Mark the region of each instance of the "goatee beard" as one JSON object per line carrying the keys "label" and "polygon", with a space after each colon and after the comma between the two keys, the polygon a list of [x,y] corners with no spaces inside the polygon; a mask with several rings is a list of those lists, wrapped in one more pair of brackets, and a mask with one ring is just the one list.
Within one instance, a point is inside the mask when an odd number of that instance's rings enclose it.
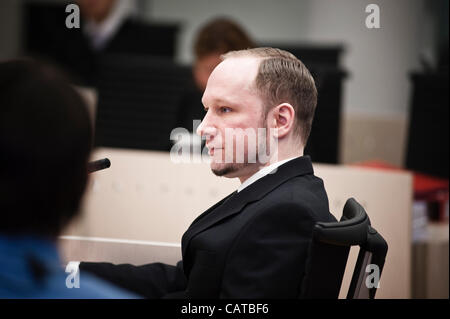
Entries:
{"label": "goatee beard", "polygon": [[217,176],[223,176],[238,171],[239,168],[234,165],[230,165],[219,169],[211,169],[213,173]]}

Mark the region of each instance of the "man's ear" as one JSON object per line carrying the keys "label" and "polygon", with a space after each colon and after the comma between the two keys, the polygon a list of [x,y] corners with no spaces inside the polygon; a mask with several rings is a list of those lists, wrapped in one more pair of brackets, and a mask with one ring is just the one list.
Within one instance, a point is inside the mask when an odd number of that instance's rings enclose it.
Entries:
{"label": "man's ear", "polygon": [[279,139],[284,137],[288,135],[292,131],[294,127],[295,117],[295,111],[293,107],[288,103],[283,103],[272,109],[269,127],[274,128],[274,137]]}

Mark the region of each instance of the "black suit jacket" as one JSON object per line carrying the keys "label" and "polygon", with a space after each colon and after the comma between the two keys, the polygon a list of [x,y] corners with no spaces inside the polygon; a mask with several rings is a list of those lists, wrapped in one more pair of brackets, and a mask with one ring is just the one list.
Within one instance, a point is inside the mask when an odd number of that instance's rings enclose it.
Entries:
{"label": "black suit jacket", "polygon": [[328,200],[322,180],[314,175],[311,160],[307,155],[282,164],[278,169],[253,183],[238,193],[234,192],[197,217],[182,237],[182,251],[183,261],[174,266],[157,263],[140,266],[126,265],[115,265],[104,263],[81,263],[81,270],[90,271],[123,287],[151,298],[168,297],[211,298],[294,298],[298,297],[304,272],[312,230],[316,222],[336,221],[334,217],[329,213]]}

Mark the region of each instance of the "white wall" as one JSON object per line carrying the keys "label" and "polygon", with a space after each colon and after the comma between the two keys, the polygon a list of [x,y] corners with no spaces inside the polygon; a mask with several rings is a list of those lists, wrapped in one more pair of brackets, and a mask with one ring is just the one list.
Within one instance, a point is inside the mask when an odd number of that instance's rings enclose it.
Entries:
{"label": "white wall", "polygon": [[[418,58],[421,48],[429,49],[433,44],[429,19],[424,0],[307,0],[300,1],[292,0],[277,1],[271,0],[230,0],[226,1],[210,0],[191,0],[187,1],[167,0],[152,0],[151,5],[146,6],[145,16],[154,20],[183,22],[183,27],[179,42],[178,60],[188,64],[192,59],[192,46],[193,38],[199,26],[214,16],[225,15],[232,17],[244,26],[256,41],[265,41],[282,42],[286,41],[324,43],[343,43],[347,49],[342,60],[343,67],[351,73],[344,88],[344,111],[388,116],[393,115],[406,115],[409,102],[410,91],[409,72],[418,68]],[[368,30],[365,26],[365,6],[370,3],[375,3],[379,5],[381,13],[381,28]]]}

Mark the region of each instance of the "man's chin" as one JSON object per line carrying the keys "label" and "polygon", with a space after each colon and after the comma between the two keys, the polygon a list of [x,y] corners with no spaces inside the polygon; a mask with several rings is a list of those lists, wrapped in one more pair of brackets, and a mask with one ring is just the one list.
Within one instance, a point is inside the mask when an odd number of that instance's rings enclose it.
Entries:
{"label": "man's chin", "polygon": [[239,169],[238,165],[234,164],[222,164],[212,163],[211,166],[211,171],[217,176],[229,177],[230,178],[235,177],[235,174]]}

